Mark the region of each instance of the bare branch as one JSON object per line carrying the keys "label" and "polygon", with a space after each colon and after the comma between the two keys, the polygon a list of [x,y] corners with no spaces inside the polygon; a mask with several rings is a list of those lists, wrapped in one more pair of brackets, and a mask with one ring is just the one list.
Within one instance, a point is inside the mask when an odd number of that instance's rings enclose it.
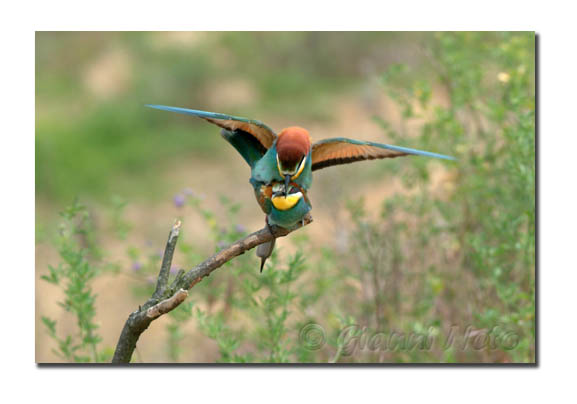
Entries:
{"label": "bare branch", "polygon": [[[225,248],[192,269],[185,274],[177,286],[182,288],[189,289],[198,283],[216,269],[236,257],[253,248],[272,240],[274,238],[284,237],[292,231],[276,226],[272,226],[273,235],[266,227],[249,235],[243,239],[239,240]],[[303,221],[303,227],[312,222],[312,217],[308,214]]]}
{"label": "bare branch", "polygon": [[152,307],[147,310],[146,315],[149,318],[154,319],[164,314],[169,312],[174,309],[184,301],[188,295],[188,291],[183,289],[179,289],[173,296],[169,298],[164,300]]}
{"label": "bare branch", "polygon": [[[189,271],[185,273],[181,269],[170,286],[168,286],[168,279],[173,256],[181,224],[178,220],[171,230],[164,253],[155,291],[151,298],[146,301],[139,309],[130,314],[123,328],[117,344],[112,363],[129,363],[139,337],[148,327],[152,321],[178,307],[186,298],[190,289],[215,270],[234,258],[255,247],[276,238],[283,237],[294,231],[275,226],[269,231],[266,227],[245,237],[226,247]],[[299,228],[312,222],[312,217],[308,214]]]}

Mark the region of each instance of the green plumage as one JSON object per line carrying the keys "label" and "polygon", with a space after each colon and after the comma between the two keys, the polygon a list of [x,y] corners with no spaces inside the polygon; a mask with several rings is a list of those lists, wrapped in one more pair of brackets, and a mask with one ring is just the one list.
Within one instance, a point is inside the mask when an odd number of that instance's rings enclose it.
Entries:
{"label": "green plumage", "polygon": [[[277,167],[277,162],[276,157],[277,153],[276,146],[276,141],[272,146],[257,163],[253,168],[252,173],[252,178],[256,181],[262,183],[269,183],[273,181],[282,182],[285,180],[281,176]],[[312,183],[311,156],[310,152],[306,158],[305,166],[301,175],[293,181],[303,188],[304,190],[308,190]]]}
{"label": "green plumage", "polygon": [[298,226],[306,215],[311,209],[311,207],[306,201],[304,197],[299,200],[299,201],[294,207],[288,210],[278,210],[272,207],[271,211],[268,217],[269,224],[278,226],[292,230]]}
{"label": "green plumage", "polygon": [[228,130],[224,129],[220,132],[224,139],[228,141],[239,153],[249,165],[252,169],[267,151],[253,136],[243,131],[236,131],[232,132]]}

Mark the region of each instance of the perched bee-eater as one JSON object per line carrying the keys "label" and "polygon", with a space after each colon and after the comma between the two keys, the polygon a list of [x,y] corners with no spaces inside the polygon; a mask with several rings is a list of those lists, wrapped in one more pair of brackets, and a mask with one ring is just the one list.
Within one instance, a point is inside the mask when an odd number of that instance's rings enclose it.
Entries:
{"label": "perched bee-eater", "polygon": [[[241,155],[251,168],[250,182],[254,188],[256,199],[266,215],[267,226],[275,225],[292,230],[298,227],[312,207],[306,193],[312,183],[312,171],[326,167],[363,160],[389,158],[410,155],[418,155],[453,160],[453,157],[414,149],[346,138],[332,138],[319,141],[313,144],[307,130],[297,126],[284,129],[277,135],[270,127],[259,121],[217,113],[158,105],[146,105],[153,108],[196,116],[222,128],[221,134]],[[274,238],[272,242],[261,245],[257,248],[257,254],[261,259],[261,272],[267,258],[273,253]]]}

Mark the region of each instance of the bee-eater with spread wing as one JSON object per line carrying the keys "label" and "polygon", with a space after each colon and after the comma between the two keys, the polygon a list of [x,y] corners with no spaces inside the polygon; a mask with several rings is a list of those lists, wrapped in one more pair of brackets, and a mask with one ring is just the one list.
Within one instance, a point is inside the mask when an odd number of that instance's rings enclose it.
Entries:
{"label": "bee-eater with spread wing", "polygon": [[[312,143],[308,131],[299,127],[291,127],[284,129],[277,135],[271,128],[259,121],[217,113],[174,107],[155,105],[146,105],[152,108],[192,115],[201,118],[222,128],[221,134],[241,155],[251,167],[251,175],[250,182],[254,188],[256,199],[266,215],[268,225],[277,225],[284,228],[293,229],[297,227],[312,208],[306,193],[312,183],[312,171],[331,166],[365,160],[388,158],[411,155],[417,155],[452,160],[454,157],[402,147],[345,138],[331,138]],[[261,245],[257,249],[257,254],[261,259],[261,272],[267,258],[273,253],[274,241]]]}

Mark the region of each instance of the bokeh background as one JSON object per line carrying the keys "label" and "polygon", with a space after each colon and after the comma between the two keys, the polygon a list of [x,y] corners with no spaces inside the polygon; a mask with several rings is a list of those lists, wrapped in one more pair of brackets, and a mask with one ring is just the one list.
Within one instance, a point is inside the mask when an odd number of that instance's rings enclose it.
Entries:
{"label": "bokeh background", "polygon": [[278,241],[276,253],[261,276],[253,251],[236,259],[193,288],[185,305],[154,322],[140,339],[133,362],[535,362],[535,33],[510,33],[198,32],[37,32],[36,47],[36,362],[109,361],[125,319],[150,295],[166,237],[175,218],[183,219],[183,230],[172,273],[192,267],[226,244],[263,226],[265,220],[248,183],[249,169],[213,126],[195,118],[145,108],[143,104],[154,103],[227,113],[261,120],[277,130],[294,125],[308,128],[314,140],[341,136],[418,148],[458,157],[457,163],[412,157],[359,163],[315,171],[311,198],[315,223]]}

